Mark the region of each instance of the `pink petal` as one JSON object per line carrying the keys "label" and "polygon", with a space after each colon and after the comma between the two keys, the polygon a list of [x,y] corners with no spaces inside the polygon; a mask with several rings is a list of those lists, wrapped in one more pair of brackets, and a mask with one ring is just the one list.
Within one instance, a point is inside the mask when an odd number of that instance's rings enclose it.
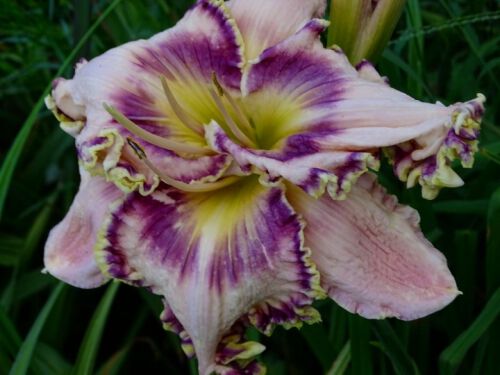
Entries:
{"label": "pink petal", "polygon": [[[308,259],[308,251],[302,247],[302,225],[285,198],[281,188],[263,188],[254,177],[248,177],[233,185],[215,192],[191,194],[172,189],[159,189],[149,196],[131,195],[111,214],[106,231],[106,243],[101,244],[98,257],[106,264],[108,275],[136,285],[150,288],[155,293],[164,296],[169,309],[162,316],[168,328],[180,334],[188,354],[196,353],[201,374],[207,375],[212,371],[222,372],[221,367],[239,366],[240,357],[221,352],[220,344],[240,319],[251,323],[264,332],[270,333],[274,324],[299,325],[304,321],[315,322],[318,318],[317,313],[310,305],[314,298],[320,295],[317,272]],[[231,340],[231,346],[239,353],[253,353],[258,347]]]}
{"label": "pink petal", "polygon": [[106,282],[107,278],[101,272],[96,262],[93,250],[98,238],[98,232],[108,211],[111,204],[123,195],[113,184],[106,182],[102,177],[92,177],[85,171],[81,170],[81,183],[80,188],[69,211],[66,216],[50,233],[46,243],[44,256],[45,270],[55,277],[71,285],[82,288],[95,288]]}
{"label": "pink petal", "polygon": [[377,169],[379,165],[378,159],[370,153],[343,151],[328,151],[302,154],[291,148],[277,151],[255,150],[242,147],[230,139],[224,131],[216,122],[212,122],[206,128],[207,141],[214,151],[230,155],[240,168],[238,174],[249,174],[256,173],[261,175],[261,183],[271,186],[282,178],[301,188],[313,197],[319,197],[327,190],[334,199],[340,199],[345,198],[351,187],[353,182],[370,168]]}
{"label": "pink petal", "polygon": [[305,232],[307,245],[312,249],[313,259],[321,273],[322,286],[328,291],[329,296],[346,309],[367,318],[376,318],[395,317],[405,320],[417,319],[441,309],[451,302],[459,293],[453,277],[448,269],[445,258],[421,233],[418,213],[411,208],[397,203],[396,197],[387,194],[372,175],[364,175],[352,190],[347,201],[334,201],[326,197],[316,201],[297,189],[292,190],[288,195],[293,205],[304,217],[307,223]]}
{"label": "pink petal", "polygon": [[[56,106],[54,111],[85,122],[83,129],[72,127],[69,131],[75,135],[80,160],[85,168],[95,174],[102,174],[126,192],[139,191],[143,194],[149,194],[158,186],[159,178],[133,151],[127,144],[127,138],[131,137],[145,152],[149,161],[157,168],[176,180],[186,183],[217,180],[231,163],[225,156],[213,155],[207,150],[202,132],[204,124],[220,115],[210,96],[208,88],[213,85],[212,78],[213,73],[227,90],[239,90],[243,60],[239,35],[224,3],[220,1],[200,0],[175,27],[158,34],[148,40],[140,40],[117,47],[88,62],[78,64],[73,80],[60,79],[55,82],[52,96]],[[153,137],[143,137],[124,128],[103,108],[103,104],[111,105]],[[161,78],[166,79],[175,100],[189,121],[191,128],[178,115],[163,89]],[[171,142],[175,142],[177,147],[161,146],[152,141],[154,137]]]}
{"label": "pink petal", "polygon": [[390,87],[369,63],[363,62],[356,69],[350,65],[346,57],[340,50],[325,50],[319,40],[319,34],[326,26],[323,20],[312,20],[296,33],[280,43],[264,51],[256,60],[251,62],[243,77],[242,90],[247,111],[251,114],[260,148],[273,151],[283,158],[289,157],[292,152],[304,154],[343,151],[371,152],[385,147],[399,177],[410,187],[418,183],[422,185],[424,198],[434,198],[441,187],[459,186],[462,182],[450,166],[454,159],[459,159],[466,168],[472,165],[473,155],[477,148],[477,141],[483,108],[484,96],[480,95],[475,99],[465,103],[458,103],[447,107],[439,103],[431,104],[418,101]]}
{"label": "pink petal", "polygon": [[282,41],[292,35],[311,19],[315,17],[322,17],[326,6],[326,0],[230,0],[228,4],[242,34],[245,47],[245,53],[247,60],[251,60],[259,56],[262,51]]}

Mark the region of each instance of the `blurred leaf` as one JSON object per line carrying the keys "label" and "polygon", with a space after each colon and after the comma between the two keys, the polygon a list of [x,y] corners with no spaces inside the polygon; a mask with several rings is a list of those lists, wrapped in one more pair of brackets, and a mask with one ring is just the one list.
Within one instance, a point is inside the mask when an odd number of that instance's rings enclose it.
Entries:
{"label": "blurred leaf", "polygon": [[36,347],[33,357],[33,373],[39,375],[65,375],[69,374],[71,369],[71,365],[65,360],[57,350],[41,342],[39,342]]}
{"label": "blurred leaf", "polygon": [[51,199],[49,204],[45,205],[39,213],[27,234],[25,242],[22,253],[22,260],[27,261],[31,259],[35,250],[39,244],[46,234],[46,228],[52,211],[53,205],[52,203],[53,199]]}
{"label": "blurred leaf", "polygon": [[126,359],[126,357],[129,353],[132,346],[128,345],[113,354],[113,356],[106,361],[101,368],[97,373],[97,375],[117,375],[119,371]]}
{"label": "blurred leaf", "polygon": [[475,293],[478,287],[477,283],[478,253],[478,232],[469,230],[460,230],[455,232],[454,241],[454,251],[450,256],[450,266],[458,282],[458,288],[464,293],[455,302],[461,314],[454,314],[454,320],[457,330],[461,330],[464,319],[470,320],[473,315],[473,309],[476,296]]}
{"label": "blurred leaf", "polygon": [[18,279],[16,283],[15,293],[15,297],[16,301],[22,300],[40,292],[54,283],[54,279],[44,274],[38,269],[28,273],[23,273]]}
{"label": "blurred leaf", "polygon": [[0,234],[0,266],[12,267],[18,264],[20,256],[22,253],[22,249],[24,245],[24,239],[8,234]]}
{"label": "blurred leaf", "polygon": [[95,361],[102,335],[111,307],[119,286],[119,282],[111,282],[106,291],[93,316],[81,345],[79,353],[76,361],[74,370],[72,372],[73,375],[92,375]]}
{"label": "blurred leaf", "polygon": [[325,372],[331,366],[332,358],[332,346],[328,338],[327,332],[322,326],[318,324],[308,325],[303,327],[300,331],[302,335],[306,340],[309,346],[314,354],[321,364]]}
{"label": "blurred leaf", "polygon": [[35,348],[41,331],[53,307],[64,287],[64,284],[60,283],[54,289],[45,305],[39,314],[29,333],[20,348],[13,366],[8,375],[22,375],[26,374],[30,365],[33,353]]}
{"label": "blurred leaf", "polygon": [[149,315],[148,307],[143,307],[138,315],[134,317],[133,323],[127,333],[128,334],[123,347],[112,355],[102,366],[97,373],[97,375],[117,375],[123,366],[126,361],[128,352],[130,352],[137,334],[140,329],[143,325]]}
{"label": "blurred leaf", "polygon": [[486,259],[486,269],[487,287],[488,293],[490,293],[497,288],[500,287],[500,273],[499,269],[500,261],[500,188],[498,188],[491,197],[488,213],[488,239]]}
{"label": "blurred leaf", "polygon": [[439,361],[441,375],[453,374],[457,369],[470,348],[484,334],[500,313],[500,288],[493,295],[483,310],[470,327],[465,331],[445,350],[441,353]]}
{"label": "blurred leaf", "polygon": [[467,201],[463,200],[454,200],[434,202],[433,206],[434,210],[438,213],[457,214],[466,214],[485,215],[488,210],[488,200],[484,200],[471,200]]}
{"label": "blurred leaf", "polygon": [[405,350],[403,345],[387,320],[382,320],[378,321],[373,321],[372,326],[381,344],[382,349],[390,359],[393,367],[396,374],[401,375],[418,375],[419,373],[417,366],[413,360]]}
{"label": "blurred leaf", "polygon": [[[25,145],[38,117],[38,114],[44,105],[44,100],[51,88],[51,83],[49,83],[30,113],[23,125],[7,155],[0,170],[0,218],[2,218],[5,202],[13,174]],[[94,33],[97,28],[122,0],[114,0],[93,24],[64,61],[56,74],[55,78],[63,74],[70,65],[80,50]]]}
{"label": "blurred leaf", "polygon": [[351,354],[351,375],[369,375],[373,373],[374,367],[372,361],[370,349],[370,322],[367,320],[356,315],[351,315],[349,318],[349,331]]}
{"label": "blurred leaf", "polygon": [[351,351],[350,342],[348,341],[342,349],[338,356],[335,360],[332,367],[328,372],[327,375],[344,375],[351,360]]}
{"label": "blurred leaf", "polygon": [[4,349],[8,354],[13,356],[17,353],[18,349],[21,344],[21,339],[13,323],[7,315],[4,309],[0,305],[0,347]]}
{"label": "blurred leaf", "polygon": [[[409,52],[408,59],[410,65],[419,78],[418,80],[408,80],[408,92],[417,98],[422,98],[424,87],[423,81],[424,81],[423,57],[424,51],[424,40],[422,34],[409,40]],[[406,18],[409,29],[417,30],[422,29],[422,20],[419,0],[408,0],[406,10]]]}

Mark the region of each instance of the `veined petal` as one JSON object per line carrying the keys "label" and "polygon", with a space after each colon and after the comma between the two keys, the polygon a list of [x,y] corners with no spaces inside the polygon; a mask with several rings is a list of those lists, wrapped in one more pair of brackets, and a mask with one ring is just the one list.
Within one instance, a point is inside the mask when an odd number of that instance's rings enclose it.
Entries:
{"label": "veined petal", "polygon": [[123,194],[112,184],[107,182],[101,177],[91,177],[85,170],[81,169],[81,183],[80,188],[69,211],[66,216],[50,233],[45,246],[44,262],[46,271],[55,277],[71,285],[82,288],[94,288],[104,284],[107,280],[97,265],[94,255],[93,248],[96,243],[99,230],[112,202],[120,198]]}
{"label": "veined petal", "polygon": [[[145,287],[164,297],[175,319],[169,318],[169,327],[178,332],[187,332],[183,339],[188,349],[191,341],[198,358],[201,374],[208,374],[212,371],[221,371],[220,366],[232,367],[241,365],[242,356],[234,356],[234,366],[227,356],[220,357],[219,346],[236,322],[244,316],[264,332],[269,333],[273,324],[298,325],[303,321],[314,322],[318,320],[317,313],[309,304],[321,294],[318,274],[309,260],[309,251],[302,246],[302,224],[284,197],[281,187],[268,188],[261,186],[255,177],[248,177],[233,185],[210,193],[183,193],[174,189],[159,189],[147,197],[132,194],[115,208],[102,234],[102,240],[97,252],[104,271],[112,277]],[[242,349],[247,347],[242,342],[231,340],[227,341]]]}
{"label": "veined petal", "polygon": [[321,274],[321,282],[331,298],[348,310],[368,318],[396,317],[405,320],[417,319],[432,313],[446,306],[459,294],[453,277],[448,269],[445,258],[421,233],[418,213],[410,207],[399,205],[395,196],[387,195],[373,175],[367,174],[360,178],[357,185],[353,187],[348,199],[344,201],[335,201],[325,198],[316,201],[297,189],[288,194],[290,201],[307,222],[305,233],[308,246],[312,249],[313,258]]}
{"label": "veined petal", "polygon": [[302,143],[301,152],[305,154],[321,152],[346,151],[371,152],[380,148],[388,148],[399,177],[411,186],[417,181],[423,186],[424,197],[433,198],[441,186],[457,186],[460,180],[449,166],[454,158],[462,159],[464,165],[469,166],[474,152],[480,120],[483,110],[484,96],[480,95],[473,101],[447,106],[420,102],[390,87],[368,62],[361,63],[357,69],[351,66],[343,53],[339,49],[325,50],[318,39],[319,32],[327,25],[321,20],[312,20],[293,36],[262,53],[246,72],[242,82],[242,90],[245,95],[246,111],[251,114],[260,147],[278,152]]}
{"label": "veined petal", "polygon": [[322,17],[326,6],[326,0],[230,0],[228,4],[240,30],[244,39],[246,56],[247,60],[251,60],[259,56],[262,51],[282,41],[292,35],[311,19],[317,17]]}
{"label": "veined petal", "polygon": [[271,186],[283,178],[301,188],[316,199],[323,194],[326,188],[333,199],[344,199],[357,178],[370,169],[377,169],[379,165],[378,159],[370,153],[362,152],[336,151],[317,152],[303,155],[299,149],[307,146],[307,140],[303,142],[296,138],[297,142],[296,148],[289,144],[282,150],[277,151],[256,150],[242,147],[232,141],[217,123],[213,122],[206,127],[207,143],[217,152],[231,155],[240,168],[243,174],[255,173],[261,175],[261,182],[265,185]]}
{"label": "veined petal", "polygon": [[[77,137],[77,146],[84,166],[94,174],[103,173],[125,191],[138,190],[144,194],[150,193],[158,184],[158,179],[143,162],[134,159],[132,152],[126,152],[128,136],[143,148],[150,162],[172,178],[187,183],[216,179],[230,163],[219,156],[213,156],[206,147],[203,135],[203,125],[213,119],[223,119],[210,95],[209,90],[213,84],[212,77],[214,73],[226,90],[239,90],[243,63],[241,37],[222,0],[200,0],[175,27],[146,40],[135,41],[113,49],[90,61],[79,64],[73,80],[58,80],[52,95],[58,111],[85,121],[85,125]],[[131,121],[126,124],[117,114]],[[181,171],[179,165],[193,172]]]}

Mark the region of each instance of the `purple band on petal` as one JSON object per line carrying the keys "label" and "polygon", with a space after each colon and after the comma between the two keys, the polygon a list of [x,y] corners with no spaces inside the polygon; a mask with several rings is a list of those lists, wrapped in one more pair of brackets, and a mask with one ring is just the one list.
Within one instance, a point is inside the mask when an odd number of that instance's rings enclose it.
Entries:
{"label": "purple band on petal", "polygon": [[[146,49],[144,54],[137,55],[137,63],[140,68],[157,75],[163,75],[168,78],[178,78],[183,75],[184,70],[178,70],[176,64],[180,62],[183,66],[188,67],[188,71],[195,77],[203,79],[209,83],[214,72],[225,87],[239,90],[241,79],[241,67],[243,63],[240,48],[241,43],[238,39],[234,26],[222,6],[212,1],[203,0],[196,3],[178,25],[179,31],[172,29],[173,37],[157,45],[153,48]],[[219,28],[209,34],[192,30],[185,30],[192,16],[202,19],[209,19]],[[151,41],[155,45],[156,41],[154,37]]]}
{"label": "purple band on petal", "polygon": [[310,134],[301,134],[292,136],[287,139],[285,147],[277,151],[253,150],[242,147],[233,142],[216,123],[213,122],[206,127],[207,142],[215,151],[231,155],[234,160],[239,166],[242,172],[247,174],[256,173],[263,176],[262,182],[272,185],[282,178],[300,187],[311,195],[317,197],[321,196],[327,188],[331,196],[335,198],[343,198],[349,191],[352,183],[362,174],[370,168],[378,169],[378,157],[370,153],[362,152],[323,152],[317,148],[316,137]]}
{"label": "purple band on petal", "polygon": [[171,311],[165,311],[162,317],[167,329],[178,332],[189,355],[191,342],[196,352],[202,373],[222,369],[247,369],[257,347],[244,342],[230,328],[241,319],[249,321],[268,334],[274,324],[299,325],[304,321],[312,323],[318,320],[318,314],[310,305],[314,298],[322,295],[319,285],[319,276],[310,260],[310,252],[303,248],[302,223],[284,197],[284,191],[279,187],[268,189],[261,186],[255,178],[249,177],[236,184],[217,192],[195,194],[160,188],[147,197],[132,193],[112,212],[97,253],[108,275],[133,284],[150,288],[154,293],[163,295]]}
{"label": "purple band on petal", "polygon": [[282,95],[289,95],[298,100],[309,109],[320,106],[330,106],[335,103],[342,92],[343,72],[332,65],[326,55],[312,54],[310,50],[317,41],[317,34],[325,29],[324,21],[318,20],[312,20],[301,30],[294,37],[264,51],[257,62],[252,65],[245,82],[244,91],[250,94],[265,90],[274,90]]}

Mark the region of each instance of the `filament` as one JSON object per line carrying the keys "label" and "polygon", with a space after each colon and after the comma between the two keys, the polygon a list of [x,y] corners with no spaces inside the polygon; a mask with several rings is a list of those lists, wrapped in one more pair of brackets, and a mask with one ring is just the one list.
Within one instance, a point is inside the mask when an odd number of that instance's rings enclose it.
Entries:
{"label": "filament", "polygon": [[[225,108],[220,96],[211,88],[209,88],[209,92],[217,107],[223,116],[226,123],[236,138],[245,145],[248,146],[253,145],[252,140],[245,135],[234,121]],[[219,94],[222,93],[218,89],[217,85],[214,84]]]}
{"label": "filament", "polygon": [[161,83],[165,94],[169,103],[175,114],[182,123],[191,130],[199,135],[203,135],[203,131],[201,127],[185,112],[176,100],[168,84],[167,80],[163,77],[161,77]]}
{"label": "filament", "polygon": [[167,175],[162,172],[149,161],[143,148],[133,140],[131,138],[127,138],[127,142],[139,159],[143,161],[147,167],[151,169],[163,182],[177,189],[188,192],[207,192],[216,190],[231,185],[240,179],[235,176],[225,178],[219,181],[210,183],[196,183],[190,184],[178,181]]}
{"label": "filament", "polygon": [[158,136],[145,130],[126,117],[126,116],[117,109],[104,103],[103,105],[105,110],[122,126],[138,137],[156,146],[176,152],[191,153],[197,153],[209,151],[207,148],[189,145],[184,143],[174,141]]}
{"label": "filament", "polygon": [[225,91],[220,83],[217,78],[217,77],[214,71],[212,74],[212,80],[218,92],[220,97],[224,97],[228,102],[235,112],[241,124],[243,124],[247,131],[252,132],[252,126],[247,118],[242,111],[240,107],[231,96]]}

